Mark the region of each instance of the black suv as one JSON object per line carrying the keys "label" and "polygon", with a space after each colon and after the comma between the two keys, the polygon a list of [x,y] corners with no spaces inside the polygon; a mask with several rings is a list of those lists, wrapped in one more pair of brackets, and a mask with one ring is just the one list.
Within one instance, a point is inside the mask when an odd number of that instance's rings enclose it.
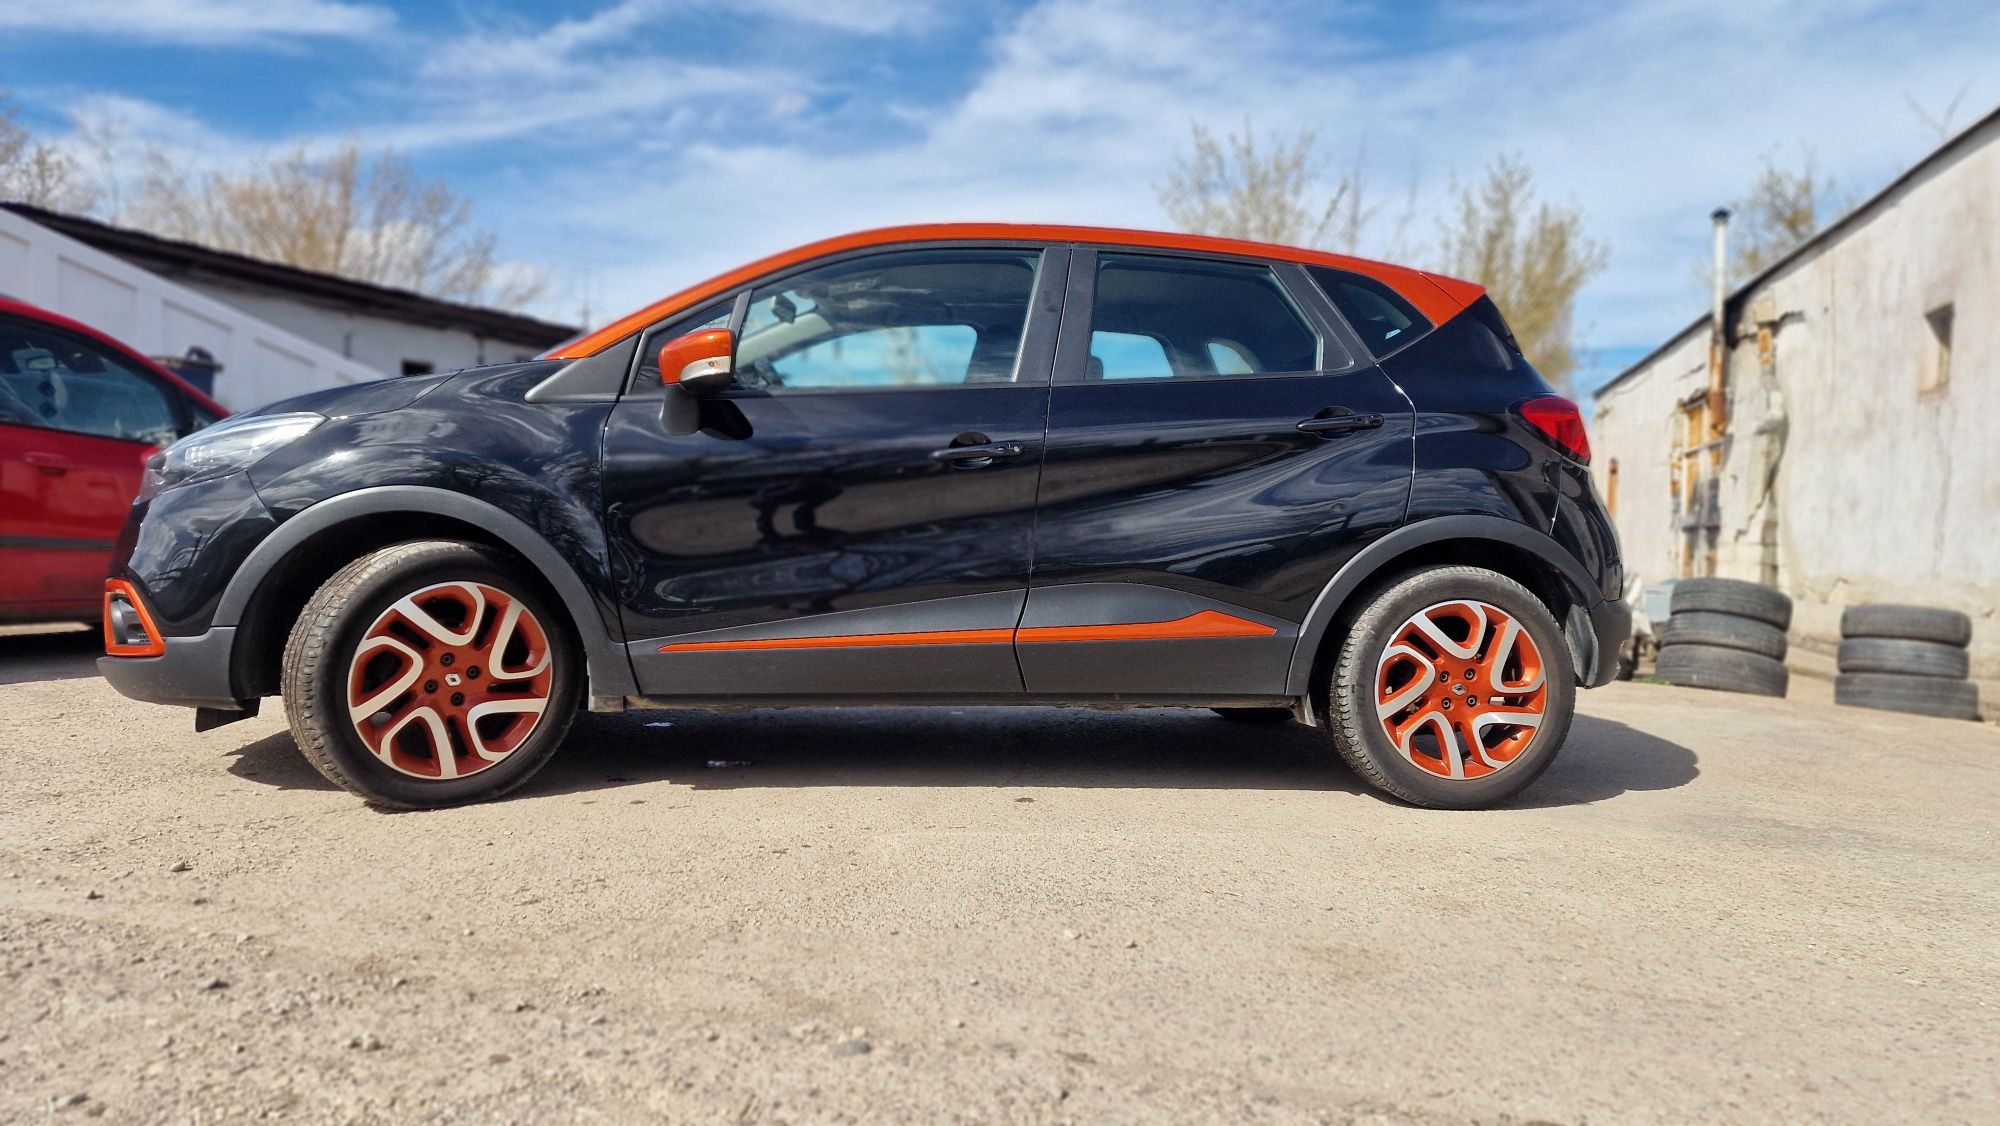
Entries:
{"label": "black suv", "polygon": [[106,583],[104,676],[129,697],[195,707],[198,730],[255,713],[262,697],[282,694],[298,746],[328,778],[383,806],[436,806],[495,796],[520,785],[556,750],[577,707],[934,703],[1204,707],[1235,721],[1323,726],[1339,754],[1374,785],[1422,806],[1480,807],[1516,794],[1548,766],[1569,728],[1576,689],[1611,680],[1628,626],[1614,531],[1591,486],[1580,414],[1534,371],[1480,287],[1428,273],[1303,250],[1195,237],[1091,228],[952,225],[867,232],[800,248],[694,287],[532,361],[323,391],[227,420],[153,457]]}

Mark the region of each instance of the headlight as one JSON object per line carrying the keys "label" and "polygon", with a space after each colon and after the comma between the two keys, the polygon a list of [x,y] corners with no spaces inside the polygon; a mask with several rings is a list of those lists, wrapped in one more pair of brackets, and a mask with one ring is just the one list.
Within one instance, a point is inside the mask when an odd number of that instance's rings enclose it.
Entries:
{"label": "headlight", "polygon": [[301,437],[325,421],[324,416],[314,413],[286,413],[226,420],[195,433],[157,453],[149,459],[138,499],[147,500],[164,490],[246,469],[267,455]]}

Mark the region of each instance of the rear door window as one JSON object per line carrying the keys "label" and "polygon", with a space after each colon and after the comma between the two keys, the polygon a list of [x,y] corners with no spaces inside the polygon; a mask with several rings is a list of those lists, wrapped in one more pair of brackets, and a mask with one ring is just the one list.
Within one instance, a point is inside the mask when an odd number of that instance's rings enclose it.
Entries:
{"label": "rear door window", "polygon": [[1319,340],[1269,267],[1242,263],[1137,254],[1100,253],[1091,316],[1090,357],[1086,380],[1203,379],[1313,372],[1320,367]]}

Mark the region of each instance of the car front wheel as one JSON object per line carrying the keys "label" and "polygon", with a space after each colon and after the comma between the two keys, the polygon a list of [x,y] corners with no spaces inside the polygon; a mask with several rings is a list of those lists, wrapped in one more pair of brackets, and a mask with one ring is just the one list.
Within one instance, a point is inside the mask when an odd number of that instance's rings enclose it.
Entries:
{"label": "car front wheel", "polygon": [[561,741],[576,710],[582,679],[577,648],[559,619],[502,553],[484,546],[447,540],[398,544],[367,555],[339,571],[316,592],[292,629],[284,655],[281,684],[291,730],[306,759],[331,781],[381,806],[429,809],[496,797],[522,784],[545,763]]}
{"label": "car front wheel", "polygon": [[1575,682],[1571,655],[1553,615],[1542,601],[1513,580],[1483,568],[1452,566],[1412,572],[1376,594],[1354,621],[1334,662],[1328,696],[1333,739],[1338,752],[1364,778],[1385,791],[1419,806],[1459,809],[1482,808],[1502,802],[1528,786],[1549,765],[1568,732],[1574,708]]}

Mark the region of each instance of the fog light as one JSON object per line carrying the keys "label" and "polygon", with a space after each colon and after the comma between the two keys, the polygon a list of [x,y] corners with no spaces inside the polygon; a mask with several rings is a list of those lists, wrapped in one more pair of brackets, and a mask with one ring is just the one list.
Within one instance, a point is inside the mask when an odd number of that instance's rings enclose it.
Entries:
{"label": "fog light", "polygon": [[103,611],[103,622],[106,654],[115,657],[154,657],[164,653],[164,643],[136,589],[126,580],[113,579],[106,582]]}

